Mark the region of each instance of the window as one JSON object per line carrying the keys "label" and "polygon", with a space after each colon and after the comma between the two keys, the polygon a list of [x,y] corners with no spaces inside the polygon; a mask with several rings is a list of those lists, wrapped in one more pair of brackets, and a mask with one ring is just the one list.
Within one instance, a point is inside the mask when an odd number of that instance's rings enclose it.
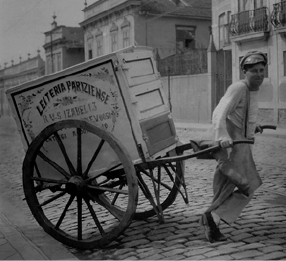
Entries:
{"label": "window", "polygon": [[250,9],[249,7],[247,10],[247,4],[248,0],[238,0],[238,12],[240,12],[245,11]]}
{"label": "window", "polygon": [[61,62],[61,53],[57,53],[59,54],[56,54],[57,60],[57,71],[60,71],[62,69]]}
{"label": "window", "polygon": [[[265,70],[264,77],[267,78],[268,78],[268,65],[266,65]],[[240,70],[240,79],[244,79],[245,78],[244,75],[243,71],[241,69],[239,65]],[[243,57],[243,56],[239,58],[239,63],[240,65],[240,62]],[[267,54],[265,52],[265,54],[267,58]],[[284,72],[285,74],[285,70],[284,68]]]}
{"label": "window", "polygon": [[130,23],[126,18],[125,16],[123,23],[121,25],[122,34],[123,38],[123,48],[130,46]]}
{"label": "window", "polygon": [[96,52],[97,56],[99,56],[103,55],[103,33],[102,31],[98,29],[98,30],[95,35],[96,39]]}
{"label": "window", "polygon": [[54,55],[48,55],[46,59],[47,59],[47,74],[49,74],[53,73],[57,71],[56,64],[57,66],[57,60],[56,62],[57,57],[56,54],[52,54]]}
{"label": "window", "polygon": [[224,47],[225,46],[230,44],[230,40],[229,27],[231,16],[231,12],[226,12],[228,13],[224,13],[219,16],[219,45],[220,49]]}
{"label": "window", "polygon": [[52,57],[52,73],[56,72],[57,71],[56,66],[56,54],[53,54]]}
{"label": "window", "polygon": [[0,88],[0,116],[4,115],[4,105],[3,107],[4,101],[4,97],[5,97],[4,93],[4,89],[2,88]]}
{"label": "window", "polygon": [[123,48],[130,46],[130,31],[128,30],[124,30],[123,33]]}
{"label": "window", "polygon": [[90,32],[87,39],[87,57],[88,55],[87,59],[92,59],[93,57],[93,43],[94,39],[92,34]]}
{"label": "window", "polygon": [[113,52],[117,50],[118,48],[118,29],[117,25],[113,22],[111,28],[110,27],[111,43],[111,51]]}
{"label": "window", "polygon": [[92,48],[92,44],[90,43],[88,43],[88,59],[92,59],[93,57]]}
{"label": "window", "polygon": [[219,45],[220,49],[225,46],[225,13],[224,13],[219,16]]}
{"label": "window", "polygon": [[97,56],[99,56],[103,55],[103,38],[102,36],[98,36],[96,39],[97,47]]}
{"label": "window", "polygon": [[281,9],[280,16],[279,18],[282,25],[285,26],[286,22],[286,2],[285,0],[281,0]]}
{"label": "window", "polygon": [[230,38],[230,34],[229,30],[230,32],[231,17],[231,11],[228,11],[227,14],[227,20],[226,31],[226,35],[227,43],[229,44],[231,43]]}
{"label": "window", "polygon": [[264,0],[254,0],[254,9],[260,8],[266,5],[264,5]]}
{"label": "window", "polygon": [[283,51],[283,62],[284,72],[284,76],[286,76],[286,51]]}
{"label": "window", "polygon": [[181,53],[187,49],[196,49],[195,34],[196,27],[194,26],[176,26],[176,43],[177,53]]}
{"label": "window", "polygon": [[112,33],[111,36],[111,51],[113,52],[117,50],[118,46],[117,47],[118,41],[118,34],[116,33]]}
{"label": "window", "polygon": [[48,74],[52,73],[51,58],[51,57],[49,54],[46,58],[47,62],[46,60],[47,64],[47,74]]}

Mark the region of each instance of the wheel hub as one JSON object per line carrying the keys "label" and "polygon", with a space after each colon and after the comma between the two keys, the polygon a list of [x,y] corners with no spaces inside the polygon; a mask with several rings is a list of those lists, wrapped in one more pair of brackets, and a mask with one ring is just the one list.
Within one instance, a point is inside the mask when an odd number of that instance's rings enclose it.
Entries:
{"label": "wheel hub", "polygon": [[86,184],[84,180],[81,176],[72,176],[69,180],[67,184],[66,185],[66,189],[69,194],[77,194],[75,195],[82,194],[84,191],[84,187],[85,189]]}

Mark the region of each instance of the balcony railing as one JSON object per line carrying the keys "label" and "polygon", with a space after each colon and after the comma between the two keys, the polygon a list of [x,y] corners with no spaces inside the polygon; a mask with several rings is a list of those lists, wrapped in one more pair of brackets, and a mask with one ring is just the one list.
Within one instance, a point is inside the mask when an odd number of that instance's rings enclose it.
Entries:
{"label": "balcony railing", "polygon": [[230,17],[232,17],[230,24],[230,32],[231,36],[235,36],[252,33],[255,32],[268,32],[269,30],[269,11],[267,7],[262,7],[257,9],[253,10],[244,11],[236,14],[234,14]]}
{"label": "balcony railing", "polygon": [[271,15],[271,22],[275,28],[279,28],[284,27],[286,26],[286,1],[280,1],[282,2],[273,5],[273,11]]}

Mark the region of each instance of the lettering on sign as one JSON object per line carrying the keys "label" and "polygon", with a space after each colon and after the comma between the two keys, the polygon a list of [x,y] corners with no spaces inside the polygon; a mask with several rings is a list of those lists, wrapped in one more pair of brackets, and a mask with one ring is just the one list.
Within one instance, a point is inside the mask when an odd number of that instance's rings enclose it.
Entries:
{"label": "lettering on sign", "polygon": [[[56,97],[63,93],[69,92],[68,93],[72,92],[76,94],[86,94],[90,96],[94,97],[98,100],[106,104],[107,104],[109,97],[109,95],[104,91],[97,87],[84,82],[78,81],[67,81],[64,83],[59,84],[55,86],[54,86],[45,93],[39,103],[36,107],[40,115],[43,115],[44,111],[54,99]],[[72,104],[77,101],[77,96],[64,96],[66,97],[56,99],[56,102],[53,103],[53,106],[56,107],[61,105],[65,105]]]}
{"label": "lettering on sign", "polygon": [[118,104],[118,88],[114,79],[115,76],[107,68],[103,67],[98,69],[101,72],[93,73],[89,73],[67,77],[58,82],[50,83],[44,86],[21,93],[17,98],[17,103],[22,122],[27,134],[33,140],[35,136],[34,131],[41,124],[47,126],[57,121],[68,119],[80,119],[89,121],[111,132],[113,131],[121,108]]}

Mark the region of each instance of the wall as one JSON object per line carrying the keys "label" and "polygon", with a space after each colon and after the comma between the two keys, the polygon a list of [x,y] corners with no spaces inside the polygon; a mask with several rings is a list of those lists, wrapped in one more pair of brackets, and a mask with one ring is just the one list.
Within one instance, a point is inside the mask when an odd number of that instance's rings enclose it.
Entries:
{"label": "wall", "polygon": [[[211,123],[210,107],[211,105],[209,101],[211,93],[209,89],[210,74],[197,74],[199,75],[194,75],[176,76],[170,77],[170,88],[171,100],[172,112],[175,122],[198,123]],[[163,88],[168,101],[169,99],[169,90],[168,77],[162,77],[161,79],[164,87]]]}
{"label": "wall", "polygon": [[63,50],[63,58],[62,63],[63,61],[63,68],[61,69],[64,69],[77,64],[80,63],[84,62],[84,49],[82,48],[72,48],[68,49],[66,48],[64,49]]}
{"label": "wall", "polygon": [[11,66],[0,71],[0,117],[4,115],[9,117],[11,114],[6,94],[5,92],[10,88],[17,85],[33,80],[44,75],[44,62],[39,55],[33,58],[28,58],[28,60],[19,63]]}
{"label": "wall", "polygon": [[[135,41],[140,45],[144,45],[151,46],[157,49],[161,59],[176,53],[176,26],[192,26],[196,27],[196,48],[207,48],[209,41],[209,28],[211,25],[211,21],[203,20],[176,18],[169,17],[165,18],[157,18],[153,16],[148,16],[146,21],[146,16],[140,15],[135,18]],[[146,30],[147,29],[148,33],[146,36]]]}
{"label": "wall", "polygon": [[85,34],[85,60],[89,60],[88,53],[88,38],[90,38],[91,39],[93,58],[97,57],[97,50],[96,35],[98,31],[98,27],[103,34],[103,54],[107,54],[111,53],[111,36],[110,29],[112,25],[112,21],[118,28],[118,50],[123,48],[123,32],[121,26],[124,22],[124,16],[126,20],[127,19],[130,24],[130,46],[135,45],[134,36],[134,19],[133,15],[129,15],[127,11],[125,11],[124,10],[123,17],[115,19],[113,16],[109,16],[109,19],[107,23],[99,22],[94,26],[90,26]]}
{"label": "wall", "polygon": [[219,16],[224,13],[227,14],[227,12],[233,10],[231,9],[232,7],[231,6],[235,4],[234,1],[224,0],[212,0],[212,30],[214,43],[217,50],[220,48],[219,43]]}
{"label": "wall", "polygon": [[[284,75],[284,67],[286,67],[283,58],[283,52],[286,51],[286,38],[279,33],[283,32],[286,36],[286,25],[277,31],[271,23],[270,26],[269,38],[262,39],[258,37],[259,33],[251,33],[234,37],[231,39],[232,43],[232,63],[233,81],[239,80],[239,58],[249,51],[254,50],[258,50],[267,53],[269,61],[268,72],[268,77],[265,78],[259,93],[259,109],[258,122],[265,124],[273,124],[285,129],[286,125],[286,75]],[[233,1],[225,0],[212,0],[213,32],[215,47],[218,48],[219,36],[218,29],[218,17],[222,12],[231,10],[232,14],[236,14],[238,10],[237,0]],[[281,2],[277,0],[265,0],[264,2],[269,11],[269,23],[273,10],[273,4]],[[248,2],[251,3],[250,9],[254,9],[254,2],[249,0]],[[249,38],[241,41],[243,38],[249,36]]]}
{"label": "wall", "polygon": [[[275,92],[274,93],[274,102],[275,100],[274,109],[275,117],[277,117],[277,121],[280,126],[286,127],[286,75],[284,72],[284,67],[286,67],[284,59],[284,54],[286,54],[286,39],[284,34],[275,33],[272,38],[274,41],[272,49],[272,64],[275,65],[276,63],[276,69],[273,65],[272,71],[273,79],[277,75],[276,81],[273,82]],[[284,32],[286,32],[286,28],[284,28]]]}
{"label": "wall", "polygon": [[[265,39],[254,38],[250,41],[238,42],[233,43],[232,53],[233,55],[233,67],[238,67],[239,61],[239,57],[241,57],[250,50],[258,50],[267,54],[268,58],[268,77],[265,77],[264,81],[260,88],[259,95],[259,107],[258,122],[266,124],[273,124],[283,128],[286,128],[286,101],[282,99],[286,94],[285,84],[286,82],[286,76],[284,76],[284,68],[283,51],[286,51],[286,40],[279,34],[272,24],[270,27],[269,38]],[[266,4],[269,8],[269,15],[271,15],[273,10],[273,1],[266,1]],[[239,79],[239,68],[233,71],[233,77],[235,81]],[[284,31],[286,32],[286,27],[284,27]]]}

